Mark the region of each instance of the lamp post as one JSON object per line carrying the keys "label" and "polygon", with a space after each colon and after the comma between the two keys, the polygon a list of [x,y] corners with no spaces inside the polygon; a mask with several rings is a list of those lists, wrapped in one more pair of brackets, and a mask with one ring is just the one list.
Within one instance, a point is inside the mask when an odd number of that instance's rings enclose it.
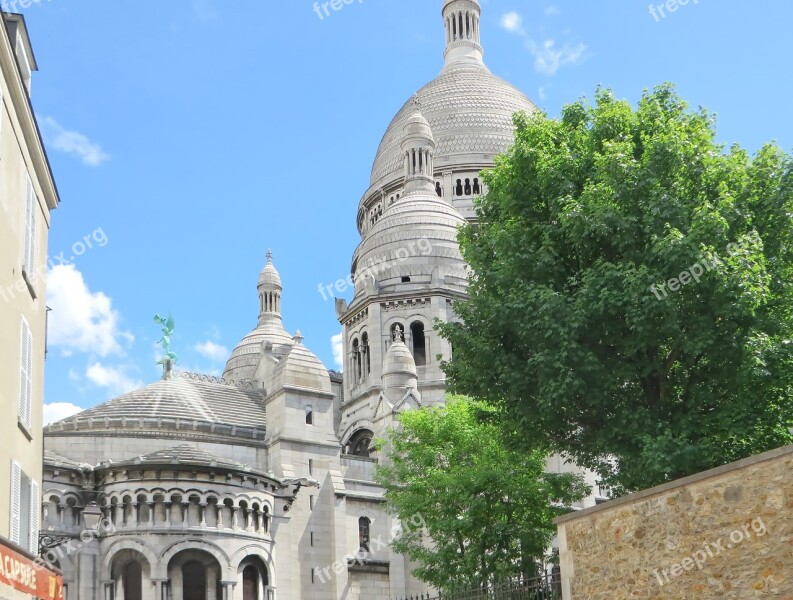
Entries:
{"label": "lamp post", "polygon": [[[73,536],[54,535],[47,533],[41,533],[39,536],[39,555],[44,556],[50,551],[60,546],[69,542]],[[83,519],[86,530],[98,530],[101,519],[103,515],[101,509],[96,502],[90,502],[83,508]]]}

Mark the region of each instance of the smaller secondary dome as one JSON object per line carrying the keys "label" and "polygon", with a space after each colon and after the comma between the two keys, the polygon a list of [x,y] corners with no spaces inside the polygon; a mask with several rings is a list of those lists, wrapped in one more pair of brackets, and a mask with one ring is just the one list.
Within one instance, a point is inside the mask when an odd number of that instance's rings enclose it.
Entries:
{"label": "smaller secondary dome", "polygon": [[394,339],[385,356],[383,366],[383,385],[386,390],[391,389],[408,387],[417,388],[417,371],[415,361],[410,351],[403,341],[403,332],[398,326],[394,333]]}
{"label": "smaller secondary dome", "polygon": [[293,345],[287,355],[278,363],[273,372],[273,389],[277,390],[288,386],[311,390],[315,392],[332,393],[330,378],[328,371],[319,358],[304,346],[302,334],[298,331],[293,338]]}
{"label": "smaller secondary dome", "polygon": [[406,141],[416,139],[424,139],[430,141],[434,147],[434,139],[429,121],[421,114],[418,104],[416,110],[407,120],[403,130],[403,147]]}
{"label": "smaller secondary dome", "polygon": [[273,257],[272,252],[268,250],[267,257],[267,262],[259,277],[258,286],[268,286],[282,288],[280,276],[272,261]]}

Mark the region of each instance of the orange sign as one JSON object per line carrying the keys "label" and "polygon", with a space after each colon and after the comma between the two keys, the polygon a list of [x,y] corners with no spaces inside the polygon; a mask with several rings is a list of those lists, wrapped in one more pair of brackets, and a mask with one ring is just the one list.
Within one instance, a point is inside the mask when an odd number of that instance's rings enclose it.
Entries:
{"label": "orange sign", "polygon": [[62,577],[14,550],[3,545],[0,539],[0,582],[20,591],[44,600],[63,600],[63,584]]}

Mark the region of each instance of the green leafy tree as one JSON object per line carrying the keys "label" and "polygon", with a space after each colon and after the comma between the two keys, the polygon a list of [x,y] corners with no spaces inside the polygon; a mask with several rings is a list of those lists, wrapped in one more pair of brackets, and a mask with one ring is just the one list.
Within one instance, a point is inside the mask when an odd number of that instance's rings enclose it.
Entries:
{"label": "green leafy tree", "polygon": [[485,178],[490,192],[476,204],[479,224],[466,226],[460,234],[461,251],[473,270],[468,299],[456,307],[465,324],[439,326],[454,348],[454,360],[443,365],[455,390],[501,405],[530,442],[541,439],[598,473],[619,492],[641,489],[790,443],[793,408],[791,321],[793,273],[793,160],[773,144],[751,157],[736,145],[727,151],[715,141],[714,117],[702,110],[692,112],[669,85],[644,94],[636,109],[599,89],[594,107],[583,101],[567,106],[557,121],[542,114],[516,116],[516,143]]}
{"label": "green leafy tree", "polygon": [[405,412],[399,418],[400,427],[380,443],[388,459],[377,470],[377,480],[385,488],[388,504],[402,522],[408,524],[423,523],[424,527],[407,527],[392,543],[394,549],[421,564],[414,573],[419,579],[442,590],[475,588],[521,574],[530,575],[547,550],[555,531],[553,519],[566,511],[563,507],[583,498],[588,491],[579,477],[567,474],[545,474],[547,452],[543,449],[517,450],[494,419],[497,413],[490,405],[455,396],[445,406]]}

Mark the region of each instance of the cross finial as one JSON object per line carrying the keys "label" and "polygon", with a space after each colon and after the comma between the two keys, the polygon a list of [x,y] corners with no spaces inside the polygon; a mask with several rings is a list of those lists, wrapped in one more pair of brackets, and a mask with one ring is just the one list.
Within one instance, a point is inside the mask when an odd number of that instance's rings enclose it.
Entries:
{"label": "cross finial", "polygon": [[268,264],[272,264],[272,260],[273,256],[272,252],[269,248],[266,255],[267,262]]}
{"label": "cross finial", "polygon": [[414,95],[412,99],[412,103],[415,110],[420,111],[421,111],[422,105],[421,101],[418,94],[414,94]]}
{"label": "cross finial", "polygon": [[400,325],[396,325],[393,332],[393,340],[394,342],[398,341],[402,341],[404,340],[401,326]]}

